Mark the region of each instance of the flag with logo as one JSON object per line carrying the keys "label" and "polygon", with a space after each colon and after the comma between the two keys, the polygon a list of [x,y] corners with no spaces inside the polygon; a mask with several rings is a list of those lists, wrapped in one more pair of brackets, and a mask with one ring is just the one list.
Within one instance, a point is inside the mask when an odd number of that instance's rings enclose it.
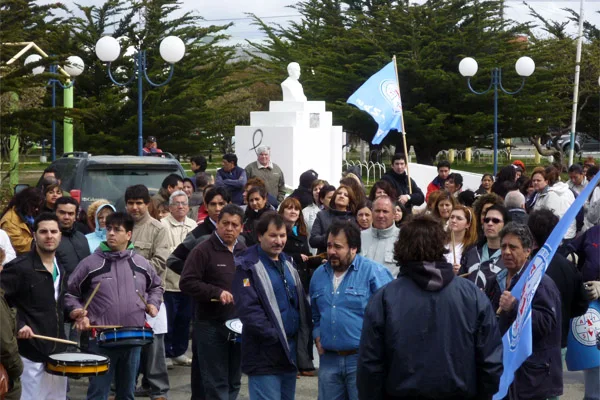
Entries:
{"label": "flag with logo", "polygon": [[373,144],[380,144],[387,135],[390,130],[394,129],[400,132],[402,131],[402,105],[398,82],[395,69],[395,63],[393,60],[382,69],[371,77],[355,92],[348,98],[347,103],[355,105],[360,109],[369,113],[378,125],[378,129],[372,141]]}
{"label": "flag with logo", "polygon": [[582,315],[571,320],[567,346],[566,364],[569,371],[577,371],[594,368],[600,366],[600,348],[599,350],[596,343],[598,333],[600,333],[600,301],[597,300],[590,303],[588,310]]}
{"label": "flag with logo", "polygon": [[532,342],[531,309],[533,298],[542,277],[567,231],[600,179],[600,173],[596,175],[583,190],[558,223],[545,243],[528,265],[515,286],[510,293],[518,300],[516,319],[503,337],[503,359],[504,371],[500,381],[499,391],[493,396],[493,400],[499,400],[505,397],[514,378],[515,373],[521,365],[532,353]]}

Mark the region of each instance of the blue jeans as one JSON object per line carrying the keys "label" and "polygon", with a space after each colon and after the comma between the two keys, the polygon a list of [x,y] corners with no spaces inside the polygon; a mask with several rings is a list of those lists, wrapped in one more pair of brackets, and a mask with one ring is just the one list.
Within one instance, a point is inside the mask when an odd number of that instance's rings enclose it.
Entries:
{"label": "blue jeans", "polygon": [[357,364],[358,360],[358,354],[346,356],[341,356],[332,352],[327,352],[320,356],[320,360],[318,376],[318,400],[358,400],[358,393],[356,383]]}
{"label": "blue jeans", "polygon": [[584,400],[600,400],[600,367],[596,367],[590,369],[584,370],[584,380],[585,394]]}
{"label": "blue jeans", "polygon": [[196,338],[196,349],[204,391],[205,398],[212,400],[235,400],[238,396],[241,384],[241,344],[230,340],[230,332],[223,322],[206,320],[200,320],[194,319],[194,334]]}
{"label": "blue jeans", "polygon": [[[296,387],[297,373],[284,373],[273,375],[254,375],[248,376],[248,387],[250,400],[294,400]],[[296,362],[296,350],[297,344],[296,340],[289,340],[289,346],[293,361]]]}
{"label": "blue jeans", "polygon": [[90,351],[107,356],[110,360],[110,367],[108,372],[103,375],[89,378],[89,384],[87,394],[87,400],[106,400],[109,395],[111,383],[114,377],[116,388],[116,398],[120,400],[134,400],[136,379],[140,361],[141,346],[108,349],[99,347],[96,341],[91,339],[89,343],[89,347]]}
{"label": "blue jeans", "polygon": [[187,350],[189,342],[189,331],[192,314],[192,301],[190,297],[180,292],[167,292],[164,292],[164,303],[166,307],[167,315],[168,331],[165,337],[165,353],[167,358],[173,358],[183,355]]}

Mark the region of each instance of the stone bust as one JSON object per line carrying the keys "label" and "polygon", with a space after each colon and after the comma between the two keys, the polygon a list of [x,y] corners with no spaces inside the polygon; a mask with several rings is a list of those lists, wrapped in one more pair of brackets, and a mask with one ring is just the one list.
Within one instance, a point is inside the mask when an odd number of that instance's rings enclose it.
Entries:
{"label": "stone bust", "polygon": [[282,90],[283,96],[283,101],[302,102],[306,102],[307,98],[304,93],[303,88],[301,84],[298,80],[301,74],[300,69],[300,65],[295,62],[291,62],[287,67],[288,74],[288,78],[281,83]]}

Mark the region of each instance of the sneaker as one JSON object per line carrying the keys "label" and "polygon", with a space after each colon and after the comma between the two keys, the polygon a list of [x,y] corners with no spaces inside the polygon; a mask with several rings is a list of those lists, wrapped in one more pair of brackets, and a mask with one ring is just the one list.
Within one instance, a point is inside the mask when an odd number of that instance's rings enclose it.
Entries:
{"label": "sneaker", "polygon": [[174,368],[174,364],[172,358],[166,358],[166,365],[168,370],[169,368],[169,370]]}
{"label": "sneaker", "polygon": [[176,357],[172,358],[172,360],[173,364],[177,365],[186,366],[191,366],[192,362],[191,358],[188,357],[184,355],[183,355]]}

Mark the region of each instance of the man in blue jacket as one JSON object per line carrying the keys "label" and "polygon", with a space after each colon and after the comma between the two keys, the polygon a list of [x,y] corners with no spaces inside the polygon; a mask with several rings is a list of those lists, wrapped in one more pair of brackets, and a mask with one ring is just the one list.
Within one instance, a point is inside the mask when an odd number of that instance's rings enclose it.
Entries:
{"label": "man in blue jacket", "polygon": [[223,156],[222,169],[217,170],[215,184],[216,187],[225,187],[229,192],[233,203],[239,205],[243,205],[243,196],[242,194],[247,181],[246,171],[237,165],[238,160],[236,154],[226,154]]}
{"label": "man in blue jacket", "polygon": [[358,399],[356,376],[359,346],[365,309],[370,298],[377,290],[391,281],[393,277],[387,268],[358,254],[361,246],[361,235],[359,227],[352,221],[335,221],[329,229],[327,241],[328,262],[317,269],[311,279],[310,288],[312,315],[314,324],[313,333],[320,357],[319,380],[319,399]]}
{"label": "man in blue jacket", "polygon": [[310,333],[310,311],[299,276],[290,259],[282,252],[287,238],[287,228],[282,217],[274,212],[266,212],[257,223],[257,229],[259,244],[252,246],[235,257],[236,271],[232,286],[233,296],[237,312],[243,324],[241,367],[243,372],[248,375],[248,384],[250,399],[294,399],[297,369],[314,369],[307,350]]}

